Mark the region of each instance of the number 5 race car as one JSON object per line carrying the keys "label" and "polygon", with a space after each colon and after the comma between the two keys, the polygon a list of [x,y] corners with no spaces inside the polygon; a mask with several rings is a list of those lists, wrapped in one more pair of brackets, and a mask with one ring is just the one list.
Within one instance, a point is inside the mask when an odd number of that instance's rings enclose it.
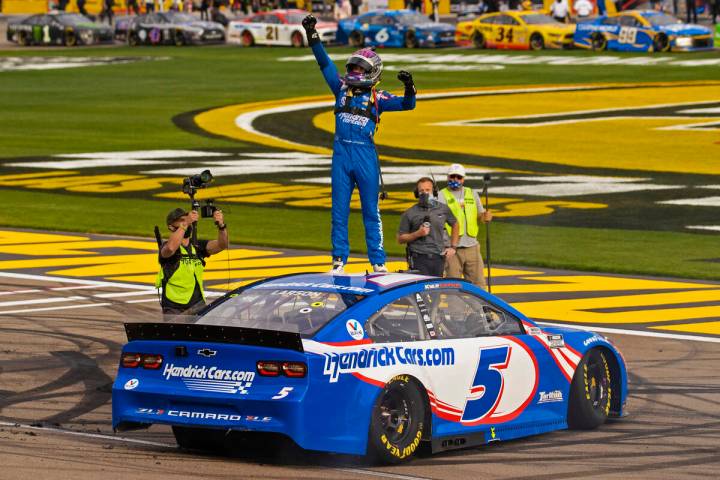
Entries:
{"label": "number 5 race car", "polygon": [[129,342],[123,348],[112,396],[113,427],[119,431],[159,424],[170,424],[180,447],[205,449],[229,443],[237,430],[248,436],[273,434],[288,437],[304,449],[370,456],[381,463],[397,463],[411,458],[422,445],[435,452],[507,440],[569,427],[588,429],[600,426],[610,416],[623,416],[627,397],[626,368],[622,355],[603,335],[569,328],[542,328],[496,297],[464,281],[404,274],[341,275],[301,274],[260,281],[230,293],[210,305],[189,323],[128,323],[125,327]]}
{"label": "number 5 race car", "polygon": [[600,51],[604,50],[661,52],[672,51],[688,51],[711,50],[713,46],[712,30],[704,26],[684,24],[679,20],[661,12],[650,11],[626,11],[612,16],[602,16],[590,21],[578,23],[575,31],[574,42],[577,47]]}

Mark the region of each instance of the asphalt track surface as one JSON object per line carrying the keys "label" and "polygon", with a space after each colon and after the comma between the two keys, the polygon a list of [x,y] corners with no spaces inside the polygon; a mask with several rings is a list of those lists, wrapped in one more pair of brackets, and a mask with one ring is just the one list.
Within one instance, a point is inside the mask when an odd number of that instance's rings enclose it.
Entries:
{"label": "asphalt track surface", "polygon": [[[514,478],[550,479],[579,478],[713,478],[720,469],[720,381],[716,366],[720,360],[720,343],[715,335],[680,338],[649,336],[648,329],[634,328],[629,335],[610,335],[626,357],[630,374],[629,416],[611,422],[592,432],[561,431],[509,442],[420,458],[402,466],[382,467],[365,463],[362,458],[306,452],[288,446],[264,451],[239,446],[226,453],[214,455],[177,449],[169,427],[155,426],[146,431],[114,434],[110,425],[110,392],[124,335],[122,323],[129,319],[155,320],[160,310],[146,286],[0,270],[0,479],[131,478],[290,478],[347,479],[390,478],[407,479]],[[15,258],[20,255],[6,255],[0,259]]]}

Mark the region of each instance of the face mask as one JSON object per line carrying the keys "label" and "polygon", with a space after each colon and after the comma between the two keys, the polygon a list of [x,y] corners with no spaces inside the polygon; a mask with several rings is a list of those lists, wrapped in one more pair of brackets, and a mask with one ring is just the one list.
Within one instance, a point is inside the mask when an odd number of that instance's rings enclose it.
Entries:
{"label": "face mask", "polygon": [[184,234],[184,238],[190,238],[190,237],[192,233],[192,226],[188,226],[188,227]]}
{"label": "face mask", "polygon": [[453,190],[456,190],[460,188],[461,187],[461,183],[459,181],[455,180],[449,180],[448,183],[448,187]]}

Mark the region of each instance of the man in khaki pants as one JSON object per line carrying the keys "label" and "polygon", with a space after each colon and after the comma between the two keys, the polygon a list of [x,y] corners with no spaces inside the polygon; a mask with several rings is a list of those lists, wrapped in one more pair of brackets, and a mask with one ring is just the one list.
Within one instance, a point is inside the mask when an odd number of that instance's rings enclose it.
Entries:
{"label": "man in khaki pants", "polygon": [[484,209],[478,194],[471,189],[464,186],[465,170],[461,164],[454,164],[449,167],[447,187],[441,190],[438,199],[440,203],[445,203],[456,218],[460,227],[460,237],[457,245],[449,245],[450,237],[445,235],[446,246],[456,248],[456,254],[445,259],[445,273],[446,277],[462,278],[482,288],[486,288],[486,283],[483,273],[483,262],[480,252],[480,247],[476,237],[479,231],[479,221],[486,223],[492,221],[492,214]]}

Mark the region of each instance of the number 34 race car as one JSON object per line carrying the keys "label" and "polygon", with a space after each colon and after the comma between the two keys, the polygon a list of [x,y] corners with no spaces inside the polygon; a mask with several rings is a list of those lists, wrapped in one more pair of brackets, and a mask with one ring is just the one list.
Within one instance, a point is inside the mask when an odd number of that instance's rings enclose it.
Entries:
{"label": "number 34 race car", "polygon": [[301,274],[266,280],[243,287],[214,302],[189,323],[126,323],[129,342],[124,346],[112,397],[113,427],[119,431],[159,424],[171,425],[180,447],[208,449],[228,444],[235,431],[286,436],[304,449],[371,456],[376,462],[395,463],[410,459],[421,446],[435,452],[479,445],[567,428],[596,428],[610,416],[623,416],[627,397],[626,368],[622,355],[603,335],[568,328],[541,328],[501,300],[464,281],[405,274],[338,275]]}

